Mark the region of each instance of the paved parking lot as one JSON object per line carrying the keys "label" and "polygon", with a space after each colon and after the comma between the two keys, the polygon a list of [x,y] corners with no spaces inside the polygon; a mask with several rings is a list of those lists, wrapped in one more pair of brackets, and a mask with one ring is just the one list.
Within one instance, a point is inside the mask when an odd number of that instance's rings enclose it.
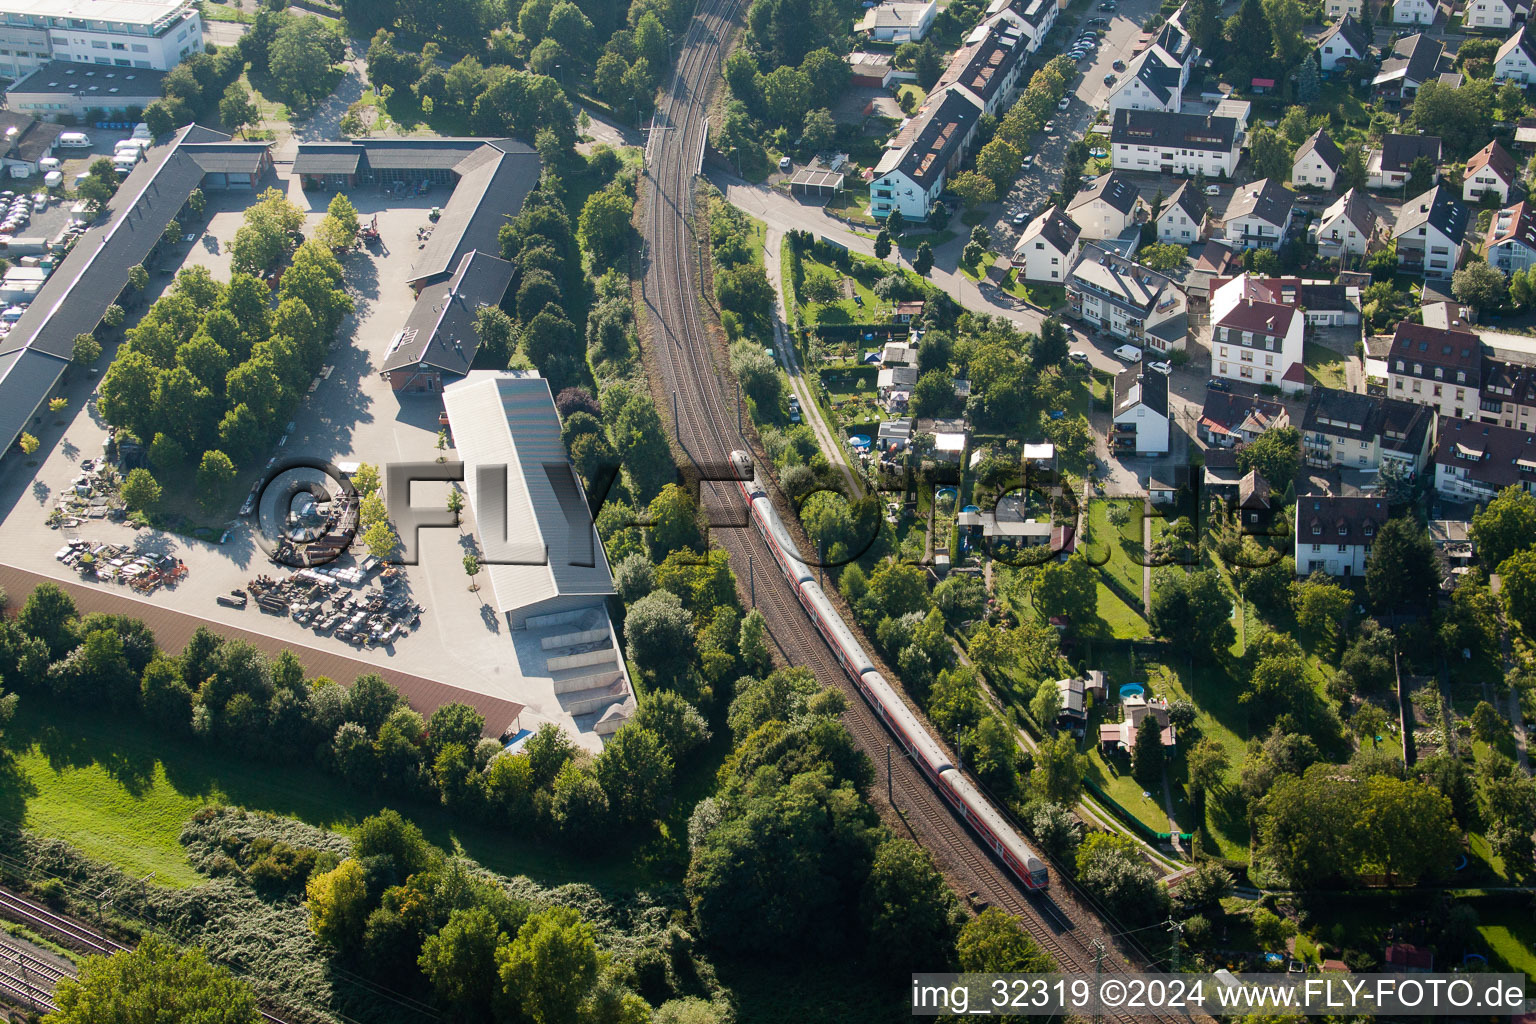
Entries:
{"label": "paved parking lot", "polygon": [[[295,646],[347,653],[362,660],[526,704],[523,726],[530,729],[547,719],[574,724],[555,699],[541,656],[521,648],[489,604],[489,587],[470,593],[462,566],[463,545],[473,526],[466,508],[466,531],[430,530],[420,534],[420,565],[405,567],[413,598],[426,607],[419,628],[391,646],[358,650],[250,606],[242,611],[218,606],[213,599],[261,573],[282,577],[287,571],[271,565],[253,538],[249,520],[229,518],[227,542],[220,544],[93,519],[77,530],[78,536],[176,556],[188,563],[189,575],[175,590],[161,590],[145,600],[118,584],[95,584],[117,594],[272,636]],[[327,361],[333,371],[293,414],[294,428],[280,454],[372,463],[435,459],[440,399],[436,396],[396,397],[377,368],[415,299],[405,281],[418,252],[417,231],[447,198],[446,189],[404,200],[361,187],[348,193],[365,221],[378,212],[382,244],[376,252],[356,250],[341,256],[355,307]],[[16,452],[0,463],[0,546],[9,564],[57,579],[79,579],[53,557],[66,538],[45,524],[48,509],[79,472],[80,459],[100,456],[107,431],[89,400],[96,378],[79,373],[68,389],[71,412],[65,422],[35,424],[32,429],[44,442],[34,469]],[[228,278],[230,255],[224,251],[254,193],[211,193],[208,220],[174,251],[183,266],[206,266],[217,279]],[[309,211],[307,228],[317,224],[334,193],[304,193],[293,183],[288,194]],[[260,475],[265,457],[242,473],[230,516]],[[151,277],[151,298],[163,291],[173,280],[174,263]],[[599,747],[595,734],[571,730],[579,742]],[[418,503],[443,501],[418,489],[411,497]]]}

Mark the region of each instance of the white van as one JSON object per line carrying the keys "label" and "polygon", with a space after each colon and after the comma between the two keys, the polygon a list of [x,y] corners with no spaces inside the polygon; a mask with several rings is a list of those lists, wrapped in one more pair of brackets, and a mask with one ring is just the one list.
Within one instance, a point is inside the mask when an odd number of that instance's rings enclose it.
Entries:
{"label": "white van", "polygon": [[57,170],[51,170],[45,176],[44,183],[47,188],[53,189],[61,187],[63,183],[63,175],[61,171]]}
{"label": "white van", "polygon": [[12,164],[9,169],[10,177],[14,179],[24,179],[31,176],[31,170],[24,164]]}
{"label": "white van", "polygon": [[46,173],[60,170],[61,166],[61,162],[58,158],[50,157],[43,157],[38,162],[39,172]]}
{"label": "white van", "polygon": [[90,148],[93,144],[91,138],[84,133],[74,132],[65,132],[58,137],[57,145],[68,148]]}
{"label": "white van", "polygon": [[142,153],[143,149],[147,147],[147,141],[140,139],[126,139],[117,142],[114,147],[114,154],[119,155],[131,151],[138,153]]}
{"label": "white van", "polygon": [[1139,347],[1128,344],[1120,346],[1113,350],[1112,355],[1117,359],[1123,362],[1129,363],[1141,361],[1142,356],[1142,351]]}

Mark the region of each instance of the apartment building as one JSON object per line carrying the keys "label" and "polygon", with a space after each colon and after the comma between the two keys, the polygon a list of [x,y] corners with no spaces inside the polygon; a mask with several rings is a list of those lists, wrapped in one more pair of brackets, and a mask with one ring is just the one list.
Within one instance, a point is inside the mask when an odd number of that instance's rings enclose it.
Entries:
{"label": "apartment building", "polygon": [[1294,559],[1298,575],[1305,577],[1317,572],[1340,577],[1356,577],[1364,575],[1374,538],[1389,517],[1387,502],[1379,498],[1359,496],[1308,495],[1297,498],[1294,514]]}
{"label": "apartment building", "polygon": [[1536,436],[1532,432],[1460,419],[1441,422],[1439,442],[1435,450],[1435,484],[1437,492],[1449,500],[1483,503],[1490,500],[1506,487],[1517,486],[1528,493],[1536,488]]}
{"label": "apartment building", "polygon": [[0,0],[0,77],[17,79],[51,61],[168,71],[189,54],[203,50],[202,20],[196,4],[181,0]]}
{"label": "apartment building", "polygon": [[1387,353],[1388,396],[1428,405],[1442,416],[1456,418],[1470,417],[1478,406],[1481,386],[1482,348],[1478,336],[1465,330],[1436,328],[1405,321],[1397,326],[1392,343]]}
{"label": "apartment building", "polygon": [[1259,385],[1273,385],[1291,393],[1301,392],[1305,384],[1303,356],[1304,317],[1294,301],[1285,304],[1278,289],[1245,273],[1228,281],[1213,280],[1210,303],[1212,364],[1212,376]]}
{"label": "apartment building", "polygon": [[1452,189],[1444,185],[1437,185],[1429,191],[1406,202],[1400,210],[1393,234],[1397,247],[1400,270],[1405,273],[1422,272],[1426,278],[1449,279],[1458,267],[1467,246],[1466,230],[1469,223],[1469,212]]}
{"label": "apartment building", "polygon": [[1109,331],[1116,337],[1161,353],[1184,348],[1188,329],[1188,310],[1184,291],[1168,277],[1091,243],[1084,245],[1067,284],[1069,315]]}
{"label": "apartment building", "polygon": [[1311,391],[1302,425],[1302,454],[1307,465],[1322,468],[1334,466],[1365,471],[1379,470],[1384,462],[1395,462],[1410,478],[1427,469],[1435,444],[1436,415],[1432,409],[1414,402],[1316,386]]}
{"label": "apartment building", "polygon": [[1211,115],[1175,113],[1158,110],[1122,109],[1114,113],[1110,136],[1111,161],[1113,169],[1193,176],[1200,173],[1210,178],[1231,177],[1235,170],[1242,142],[1236,119]]}

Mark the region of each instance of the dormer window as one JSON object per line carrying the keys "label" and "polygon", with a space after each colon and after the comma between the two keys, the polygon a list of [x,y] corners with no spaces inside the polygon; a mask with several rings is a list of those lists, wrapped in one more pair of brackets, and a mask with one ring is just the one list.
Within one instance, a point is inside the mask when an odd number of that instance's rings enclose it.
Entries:
{"label": "dormer window", "polygon": [[1319,536],[1323,532],[1320,523],[1314,523],[1312,527],[1312,534],[1315,536]]}
{"label": "dormer window", "polygon": [[1339,536],[1346,536],[1348,532],[1347,526],[1341,522],[1338,527],[1338,532]]}
{"label": "dormer window", "polygon": [[1372,537],[1375,529],[1371,523],[1367,522],[1363,527],[1363,533],[1365,537]]}
{"label": "dormer window", "polygon": [[1437,379],[1443,379],[1443,369],[1440,367],[1434,367],[1434,377]]}

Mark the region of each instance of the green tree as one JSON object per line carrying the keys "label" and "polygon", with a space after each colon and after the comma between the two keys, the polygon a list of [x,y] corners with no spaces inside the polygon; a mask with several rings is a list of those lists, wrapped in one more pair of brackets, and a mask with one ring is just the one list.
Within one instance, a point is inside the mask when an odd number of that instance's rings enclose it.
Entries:
{"label": "green tree", "polygon": [[310,927],[318,939],[345,954],[354,949],[361,938],[369,903],[365,870],[357,860],[349,858],[330,871],[312,875],[306,886]]}
{"label": "green tree", "polygon": [[1358,143],[1350,143],[1344,149],[1344,160],[1338,178],[1338,187],[1344,190],[1365,188],[1368,180],[1368,174],[1363,147]]}
{"label": "green tree", "polygon": [[1050,972],[1057,966],[1028,933],[1020,920],[997,907],[989,907],[967,922],[961,930],[955,947],[959,970],[967,972],[1026,973]]}
{"label": "green tree", "polygon": [[824,150],[836,141],[837,125],[828,108],[816,108],[808,111],[803,118],[800,141],[807,148],[814,151]]}
{"label": "green tree", "polygon": [[998,186],[993,180],[975,171],[965,171],[955,176],[948,187],[963,200],[968,210],[973,210],[982,205],[996,201],[998,193]]}
{"label": "green tree", "polygon": [[874,250],[876,258],[880,260],[886,260],[890,255],[892,248],[891,236],[888,231],[882,228],[877,234],[874,245]]}
{"label": "green tree", "polygon": [[1183,645],[1200,645],[1205,649],[1219,651],[1227,649],[1235,640],[1235,632],[1231,624],[1232,603],[1215,571],[1208,569],[1189,574],[1164,569],[1156,574],[1152,597],[1150,625],[1155,634]]}
{"label": "green tree", "polygon": [[1437,557],[1427,531],[1416,522],[1405,518],[1392,518],[1380,527],[1373,541],[1366,567],[1366,589],[1375,605],[1382,610],[1393,610],[1406,605],[1418,608],[1433,606],[1439,586],[1440,576]]}
{"label": "green tree", "polygon": [[1081,791],[1082,781],[1088,766],[1088,757],[1079,753],[1075,740],[1066,732],[1057,735],[1054,741],[1042,742],[1036,750],[1036,767],[1032,777],[1040,795],[1049,801],[1067,806],[1075,806]]}
{"label": "green tree", "polygon": [[272,79],[288,100],[303,109],[309,109],[323,97],[328,90],[331,68],[335,62],[327,36],[335,38],[335,32],[321,19],[310,17],[292,19],[279,28],[268,51]]}
{"label": "green tree", "polygon": [[1528,634],[1536,629],[1536,550],[1525,549],[1516,552],[1499,565],[1497,569],[1502,584],[1500,594],[1508,611]]}
{"label": "green tree", "polygon": [[1075,628],[1083,628],[1095,618],[1097,605],[1097,589],[1095,571],[1080,554],[1075,554],[1064,562],[1051,562],[1039,570],[1033,592],[1033,598],[1036,609],[1045,618],[1065,616]]}
{"label": "green tree", "polygon": [[1158,920],[1167,904],[1167,895],[1157,883],[1157,873],[1142,856],[1134,840],[1116,833],[1094,832],[1083,841],[1076,855],[1077,882],[1126,924],[1137,925]]}
{"label": "green tree", "polygon": [[1049,679],[1042,679],[1029,705],[1031,715],[1042,728],[1052,729],[1062,708],[1061,693],[1055,682]]}
{"label": "green tree", "polygon": [[1138,727],[1132,751],[1133,774],[1136,780],[1145,790],[1153,792],[1160,790],[1165,759],[1160,725],[1154,715],[1148,712]]}
{"label": "green tree", "polygon": [[130,471],[121,488],[121,496],[125,505],[130,511],[145,512],[153,510],[159,503],[161,496],[161,488],[147,469],[140,467]]}
{"label": "green tree", "polygon": [[219,103],[219,117],[225,128],[231,132],[240,132],[244,138],[244,129],[260,121],[260,110],[243,84],[237,81],[229,85]]}
{"label": "green tree", "polygon": [[497,949],[496,958],[502,997],[537,1024],[563,1024],[578,1019],[578,1009],[598,978],[599,958],[593,929],[571,908],[557,906],[534,914],[523,924],[512,942]]}
{"label": "green tree", "polygon": [[652,820],[672,788],[673,762],[657,733],[630,722],[612,735],[595,764],[596,775],[611,808],[620,822],[632,826],[644,824]]}
{"label": "green tree", "polygon": [[1483,259],[1469,260],[1462,268],[1453,273],[1452,292],[1458,300],[1480,311],[1490,311],[1502,307],[1510,290],[1504,275],[1490,266]]}
{"label": "green tree", "polygon": [[200,500],[210,509],[218,507],[227,497],[229,489],[236,477],[236,471],[233,462],[221,451],[215,449],[204,452],[199,464],[197,476],[197,484],[200,494]]}
{"label": "green tree", "polygon": [[463,556],[462,562],[464,570],[471,581],[469,587],[470,591],[478,591],[478,585],[474,578],[481,572],[481,561],[475,553],[468,553]]}
{"label": "green tree", "polygon": [[398,534],[387,520],[375,523],[365,531],[362,540],[370,555],[381,560],[391,558],[399,544]]}
{"label": "green tree", "polygon": [[1174,244],[1156,244],[1139,249],[1137,256],[1137,261],[1152,269],[1167,273],[1181,269],[1188,260],[1188,250],[1182,246]]}
{"label": "green tree", "polygon": [[75,337],[72,350],[72,359],[75,364],[82,366],[88,366],[92,364],[100,357],[102,348],[91,333],[82,333]]}
{"label": "green tree", "polygon": [[1354,600],[1350,593],[1320,574],[1299,581],[1292,584],[1292,604],[1299,626],[1307,632],[1327,636],[1341,635]]}
{"label": "green tree", "polygon": [[922,964],[948,964],[953,954],[961,915],[955,899],[927,852],[907,838],[894,838],[879,845],[859,900],[871,948],[878,951],[882,962],[894,973],[908,973]]}
{"label": "green tree", "polygon": [[60,1024],[128,1024],[154,1020],[195,1021],[201,1024],[255,1024],[261,1018],[251,987],[224,967],[211,964],[200,947],[181,951],[154,934],[145,935],[136,948],[108,956],[88,956],[81,965],[78,977],[61,979],[52,996],[59,1009],[47,1018]]}
{"label": "green tree", "polygon": [[599,268],[611,265],[623,252],[631,233],[631,221],[634,205],[633,200],[622,187],[616,184],[592,194],[583,206],[579,220],[579,229],[583,243],[592,254]]}
{"label": "green tree", "polygon": [[926,276],[933,267],[934,259],[932,248],[929,242],[925,241],[919,244],[912,266],[915,272],[922,276]]}
{"label": "green tree", "polygon": [[1237,457],[1239,467],[1244,473],[1255,470],[1277,490],[1283,490],[1294,480],[1300,464],[1300,432],[1295,426],[1263,431],[1258,438],[1239,449]]}
{"label": "green tree", "polygon": [[359,229],[359,218],[354,206],[345,194],[337,193],[328,204],[327,214],[316,232],[323,243],[333,250],[342,250],[350,247],[355,243]]}
{"label": "green tree", "polygon": [[1203,736],[1186,754],[1186,765],[1189,790],[1192,802],[1203,812],[1205,800],[1209,793],[1223,786],[1230,766],[1230,759],[1224,747],[1217,740]]}
{"label": "green tree", "polygon": [[1536,497],[1513,484],[1503,490],[1486,505],[1472,513],[1471,535],[1481,562],[1497,567],[1517,551],[1536,544]]}
{"label": "green tree", "polygon": [[467,1019],[486,1019],[489,1015],[498,977],[496,954],[507,938],[493,914],[484,907],[454,909],[441,929],[423,942],[418,962],[438,998]]}
{"label": "green tree", "polygon": [[691,621],[679,598],[671,592],[662,590],[645,596],[630,606],[625,619],[626,649],[630,658],[645,671],[654,672],[659,679],[667,679],[679,672],[689,663],[695,650],[695,639]]}
{"label": "green tree", "polygon": [[1285,138],[1276,130],[1261,127],[1251,135],[1250,151],[1256,172],[1265,178],[1282,182],[1288,178],[1292,164],[1292,148]]}

